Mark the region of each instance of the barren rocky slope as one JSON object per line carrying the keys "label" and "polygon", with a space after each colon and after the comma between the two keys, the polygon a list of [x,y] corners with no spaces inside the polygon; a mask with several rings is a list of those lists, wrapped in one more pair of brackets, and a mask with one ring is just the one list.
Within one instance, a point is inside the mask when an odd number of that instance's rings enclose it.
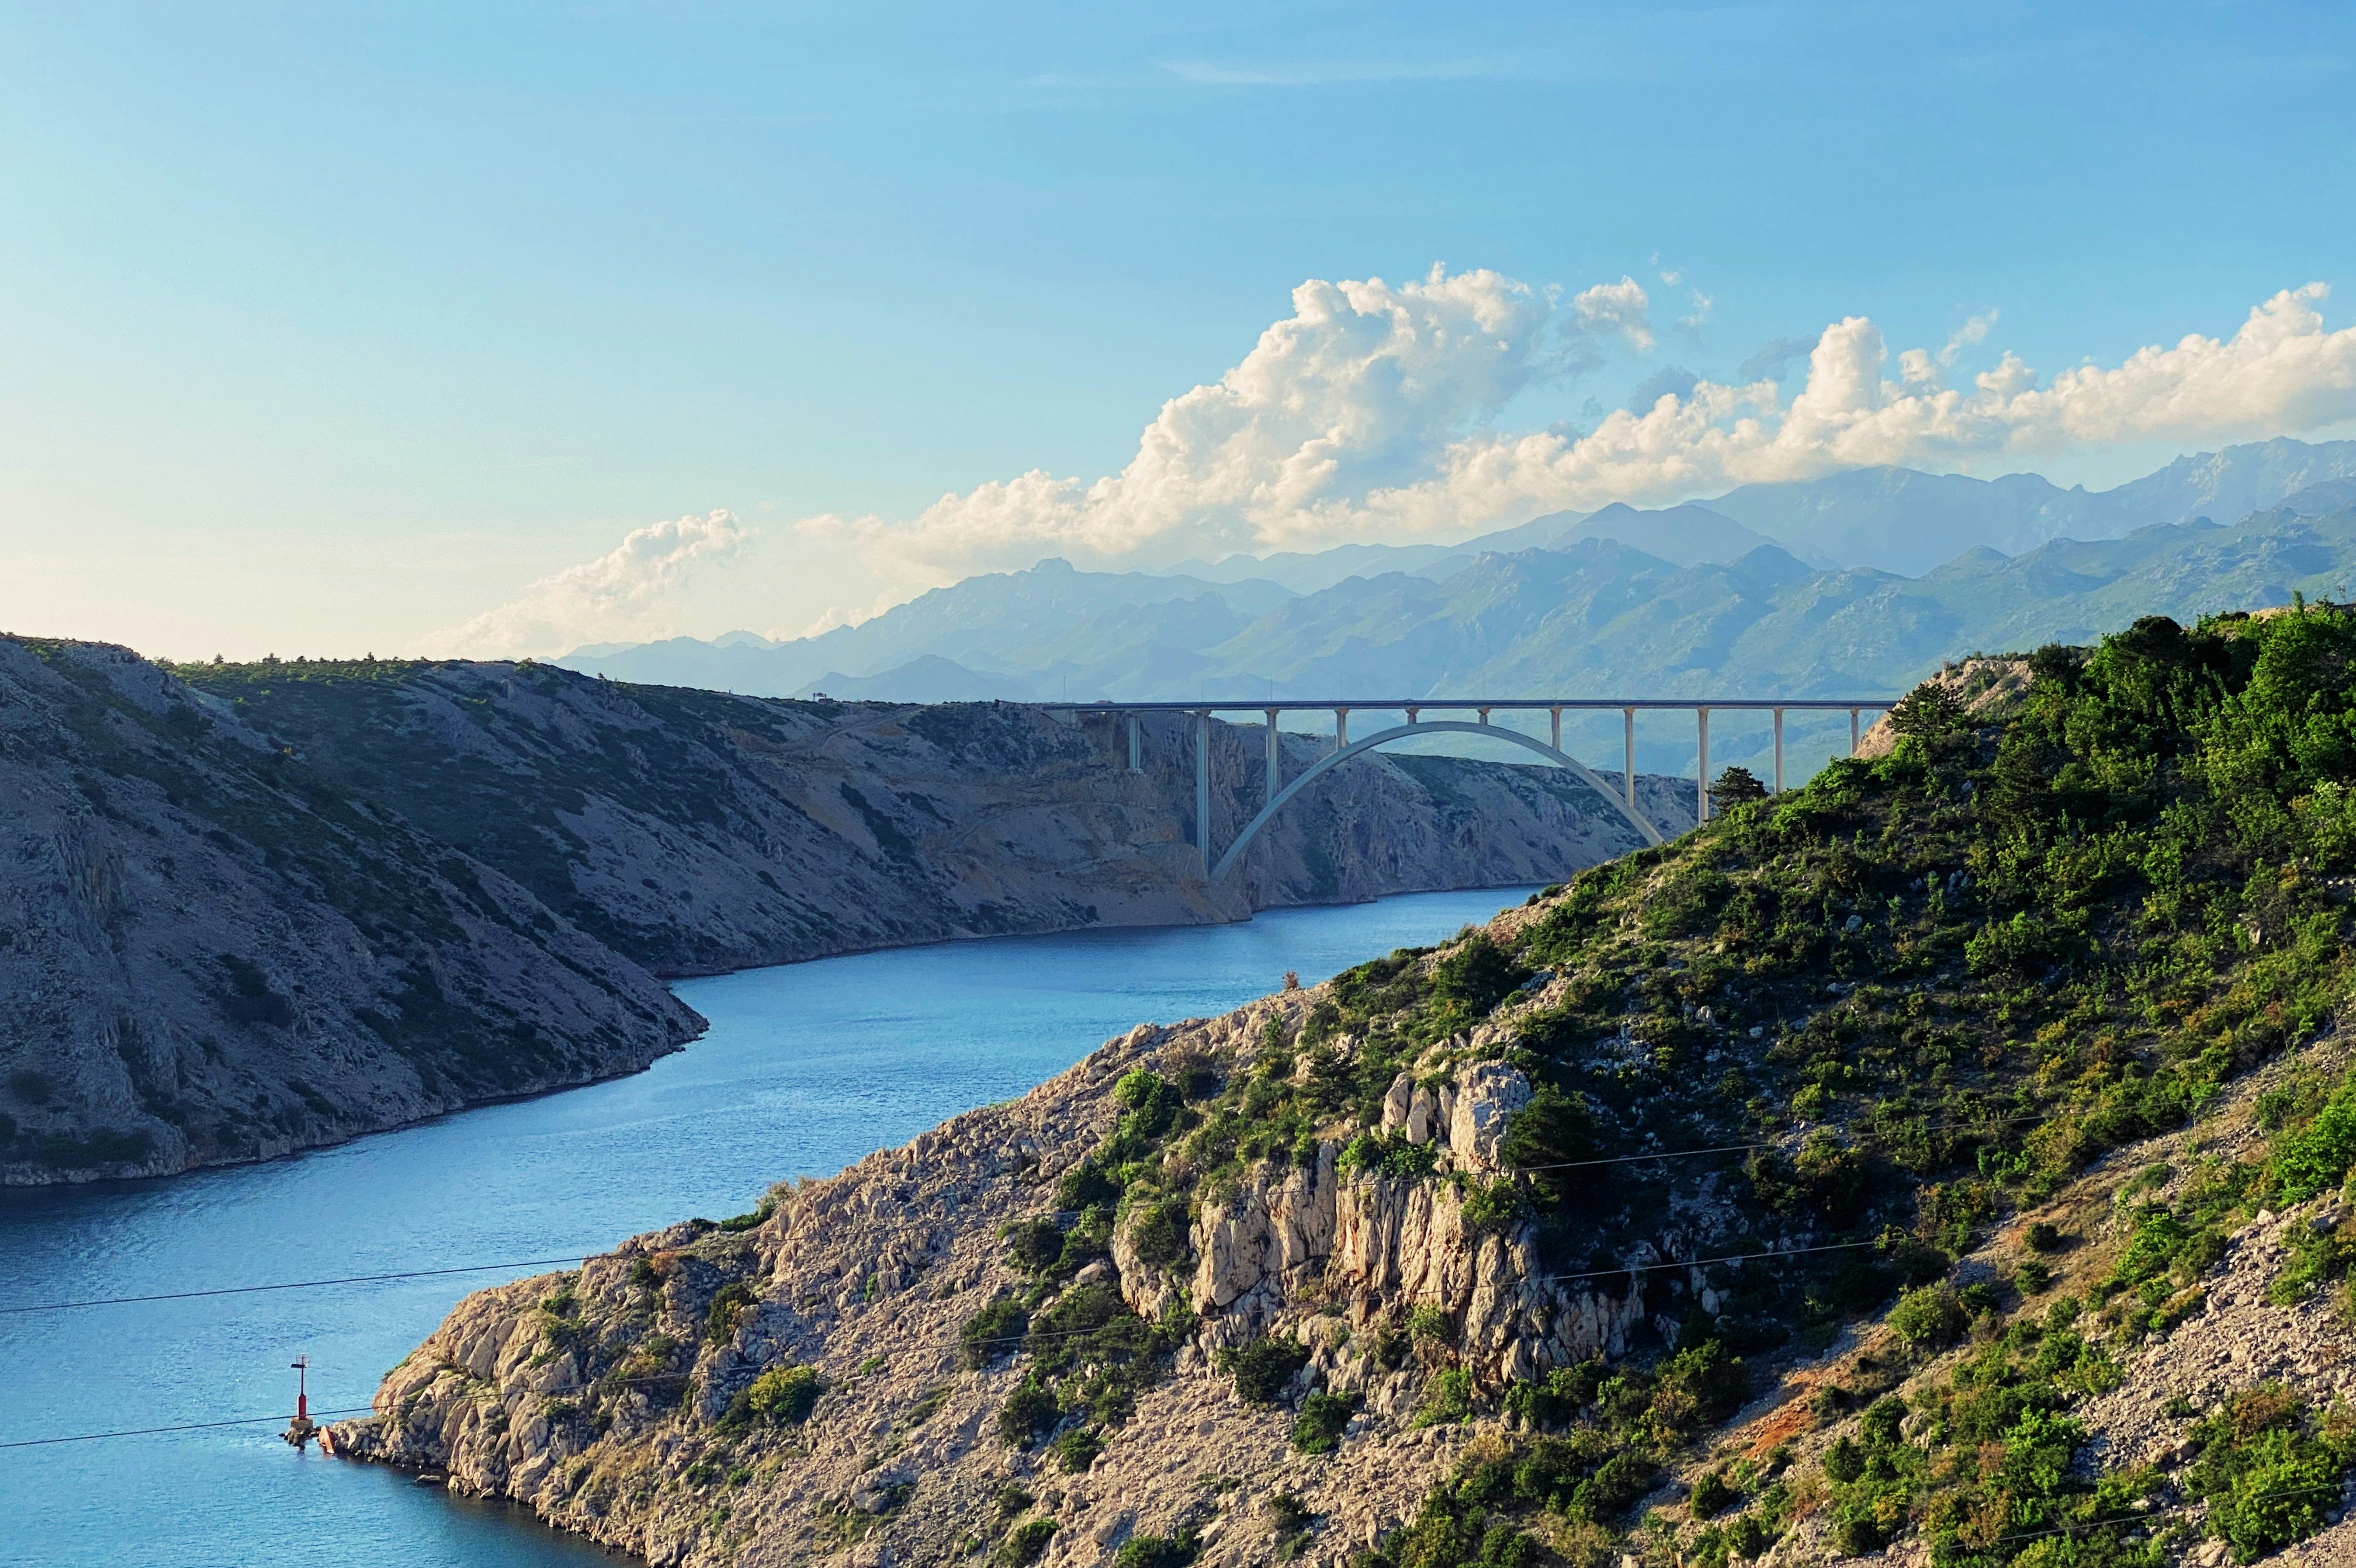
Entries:
{"label": "barren rocky slope", "polygon": [[[1339,768],[1274,823],[1225,884],[1207,890],[1187,837],[1194,807],[1192,720],[1173,714],[1148,724],[1142,773],[1127,772],[1125,740],[1101,714],[1063,723],[1038,708],[987,703],[915,706],[787,701],[605,682],[548,665],[380,663],[182,667],[180,675],[339,780],[513,877],[577,924],[663,975],[687,975],[966,935],[1238,920],[1258,907],[1362,900],[1393,892],[1552,880],[1634,847],[1637,835],[1590,793],[1553,770],[1440,758],[1365,756]],[[1259,806],[1261,731],[1215,726],[1214,840],[1223,846]],[[1639,796],[1667,832],[1691,826],[1692,784],[1646,776]],[[1287,776],[1298,776],[1331,742],[1285,737]]]}
{"label": "barren rocky slope", "polygon": [[307,769],[152,666],[115,647],[0,640],[0,1182],[10,1184],[162,1172],[312,1147],[492,1098],[545,1090],[642,1067],[699,1032],[701,1021],[644,971],[581,933],[503,874],[437,843]]}
{"label": "barren rocky slope", "polygon": [[2356,1417],[2337,1401],[2356,1287],[2356,1089],[2332,1032],[2356,978],[2345,937],[2355,853],[2355,617],[2335,612],[2181,627],[2146,622],[2094,652],[2043,649],[1975,712],[1973,677],[1930,686],[1902,705],[1879,760],[1839,763],[1789,799],[1739,801],[1702,833],[1598,869],[1433,953],[1400,953],[1217,1019],[1135,1030],[1019,1102],[980,1111],[732,1221],[643,1236],[575,1271],[479,1294],[387,1378],[373,1419],[337,1428],[338,1452],[429,1470],[663,1563],[1111,1562],[1120,1568],[1298,1560],[1365,1568],[1711,1567],[1869,1557],[1949,1568],[2123,1568],[2343,1556]]}

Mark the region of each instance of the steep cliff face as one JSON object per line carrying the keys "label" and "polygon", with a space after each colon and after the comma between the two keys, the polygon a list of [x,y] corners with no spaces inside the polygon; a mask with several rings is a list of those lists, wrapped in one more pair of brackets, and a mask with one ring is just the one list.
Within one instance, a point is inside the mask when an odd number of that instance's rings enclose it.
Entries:
{"label": "steep cliff face", "polygon": [[177,1171],[193,1165],[282,1154],[489,1099],[553,1088],[639,1068],[693,1036],[701,1021],[648,975],[554,915],[521,887],[321,778],[152,666],[117,648],[0,638],[0,1183],[17,1184]]}
{"label": "steep cliff face", "polygon": [[[1251,1072],[1271,1025],[1296,1028],[1323,990],[1283,994],[1217,1019],[1134,1030],[1015,1103],[969,1113],[829,1180],[778,1193],[742,1230],[695,1222],[636,1239],[573,1272],[473,1296],[384,1382],[374,1419],[335,1427],[337,1453],[447,1474],[466,1489],[522,1501],[552,1521],[665,1563],[949,1561],[995,1546],[1029,1521],[1054,1520],[1044,1561],[1085,1563],[1141,1537],[1194,1537],[1206,1565],[1266,1562],[1287,1509],[1322,1517],[1321,1542],[1365,1545],[1403,1521],[1462,1435],[1414,1422],[1434,1374],[1461,1367],[1485,1383],[1620,1349],[1646,1312],[1633,1281],[1548,1281],[1526,1223],[1494,1232],[1470,1222],[1447,1172],[1493,1169],[1501,1115],[1529,1094],[1517,1070],[1472,1062],[1444,1089],[1403,1088],[1394,1131],[1430,1153],[1438,1180],[1345,1170],[1332,1139],[1289,1170],[1259,1169],[1201,1209],[1177,1251],[1157,1250],[1141,1213],[1127,1216],[1091,1261],[1043,1281],[1010,1255],[1004,1232],[1049,1212],[1122,1116],[1118,1086],[1140,1069],[1170,1082]],[[1075,1339],[1122,1367],[1124,1415],[1074,1465],[1061,1449],[1010,1445],[1001,1415],[1032,1377],[1011,1363]],[[1312,1388],[1361,1403],[1335,1456],[1296,1452],[1288,1403]],[[1250,1401],[1223,1362],[1239,1348],[1295,1339],[1305,1353]],[[790,1425],[765,1411],[764,1380],[809,1368],[816,1406]],[[1407,1339],[1417,1309],[1461,1325],[1453,1346]],[[1021,1301],[1029,1320],[990,1318]]]}
{"label": "steep cliff face", "polygon": [[[188,667],[180,674],[324,771],[514,878],[584,930],[662,974],[685,975],[982,933],[1225,922],[1269,906],[1363,900],[1393,892],[1553,880],[1635,846],[1635,832],[1590,793],[1551,770],[1423,757],[1353,759],[1294,803],[1225,882],[1207,888],[1187,837],[1195,804],[1191,719],[1170,715],[1147,724],[1141,773],[1128,772],[1125,734],[1085,709],[1067,723],[1037,708],[987,703],[917,706],[797,702],[605,682],[544,665],[381,663]],[[1224,846],[1259,806],[1262,731],[1215,726],[1214,842]],[[1639,797],[1665,832],[1691,825],[1691,784],[1646,776]],[[1283,740],[1287,776],[1298,776],[1331,744],[1294,735]]]}

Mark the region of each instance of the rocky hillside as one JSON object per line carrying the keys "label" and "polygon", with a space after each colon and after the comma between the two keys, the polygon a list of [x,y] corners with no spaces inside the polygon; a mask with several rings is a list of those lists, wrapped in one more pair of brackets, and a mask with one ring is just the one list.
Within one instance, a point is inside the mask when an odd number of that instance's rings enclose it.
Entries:
{"label": "rocky hillside", "polygon": [[146,662],[117,648],[0,638],[0,1184],[179,1171],[191,1166],[283,1154],[490,1099],[545,1090],[642,1067],[699,1032],[701,1021],[644,971],[582,933],[514,881],[326,779]]}
{"label": "rocky hillside", "polygon": [[2334,1025],[2351,987],[2345,901],[2356,880],[2356,616],[2310,613],[2181,627],[2149,620],[2092,653],[2057,648],[1923,688],[1894,714],[1889,748],[1772,802],[1725,780],[1725,816],[1675,845],[1602,866],[1435,952],[1402,952],[1216,1019],[1140,1029],[1015,1104],[984,1109],[719,1225],[691,1221],[557,1275],[476,1295],[385,1381],[373,1419],[336,1428],[337,1452],[434,1472],[659,1563],[1355,1563],[1357,1568],[1793,1564],[1861,1556],[1947,1568],[2160,1568],[2185,1562],[2345,1562],[2356,1422],[2343,1403],[2356,1284],[2356,1093]]}
{"label": "rocky hillside", "polygon": [[[1125,739],[1103,715],[1065,723],[1036,708],[983,702],[927,707],[786,701],[603,681],[546,665],[368,662],[181,667],[182,677],[344,784],[509,875],[583,929],[663,975],[697,974],[945,938],[1088,926],[1184,924],[1247,918],[1254,908],[1364,900],[1391,892],[1549,881],[1634,847],[1637,835],[1590,793],[1552,770],[1434,758],[1366,756],[1344,766],[1289,809],[1222,886],[1207,890],[1187,837],[1195,804],[1191,720],[1167,715],[1148,725],[1142,773],[1127,772]],[[1223,846],[1259,806],[1262,731],[1215,726],[1214,840]],[[1647,776],[1639,797],[1671,833],[1692,824],[1692,784]],[[1331,742],[1285,737],[1288,775],[1306,768]]]}
{"label": "rocky hillside", "polygon": [[[777,702],[616,685],[544,667],[365,662],[156,667],[119,648],[0,638],[0,827],[9,842],[0,895],[0,1181],[21,1183],[147,1174],[285,1153],[474,1104],[639,1069],[701,1026],[653,979],[963,935],[1244,919],[1255,907],[1552,879],[1625,850],[1636,835],[1590,794],[1547,770],[1430,758],[1360,759],[1301,801],[1221,888],[1207,889],[1183,837],[1193,807],[1192,747],[1174,722],[1151,727],[1144,773],[1129,773],[1106,720],[1059,722],[1036,709],[985,704],[922,709]],[[1254,808],[1259,733],[1217,728],[1214,832],[1225,842]],[[1690,785],[1648,777],[1642,795],[1669,831],[1691,823]],[[1287,767],[1306,769],[1319,744],[1287,737]]]}

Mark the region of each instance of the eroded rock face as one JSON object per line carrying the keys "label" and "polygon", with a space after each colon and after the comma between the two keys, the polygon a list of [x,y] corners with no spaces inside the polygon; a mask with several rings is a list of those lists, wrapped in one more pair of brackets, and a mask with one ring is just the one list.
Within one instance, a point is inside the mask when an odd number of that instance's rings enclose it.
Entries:
{"label": "eroded rock face", "polygon": [[1461,1168],[1472,1170],[1494,1170],[1499,1168],[1498,1147],[1505,1134],[1510,1117],[1529,1103],[1534,1091],[1523,1072],[1499,1063],[1477,1062],[1467,1065],[1459,1075],[1448,1129],[1451,1152]]}
{"label": "eroded rock face", "polygon": [[[1299,1161],[1264,1162],[1199,1201],[1183,1259],[1146,1264],[1127,1224],[1087,1272],[1151,1319],[1180,1308],[1196,1317],[1173,1365],[1079,1474],[998,1439],[996,1415],[1023,1376],[1021,1360],[960,1361],[958,1330],[981,1307],[1025,1288],[1001,1237],[1009,1222],[1051,1211],[1056,1181],[1094,1150],[1116,1120],[1112,1086],[1130,1069],[1249,1071],[1271,1013],[1296,1026],[1323,991],[1289,992],[1216,1019],[1133,1030],[1017,1102],[964,1115],[912,1142],[787,1195],[771,1217],[742,1232],[683,1226],[633,1240],[579,1271],[477,1293],[385,1381],[373,1420],[335,1428],[337,1453],[445,1473],[466,1490],[516,1499],[554,1522],[665,1563],[954,1561],[994,1518],[1000,1488],[1018,1484],[1058,1526],[1046,1562],[1100,1562],[1131,1535],[1201,1531],[1207,1565],[1258,1563],[1275,1548],[1263,1517],[1269,1499],[1292,1494],[1323,1518],[1311,1562],[1336,1562],[1407,1518],[1460,1439],[1412,1424],[1430,1375],[1460,1365],[1485,1384],[1623,1348],[1644,1318],[1634,1281],[1548,1279],[1527,1225],[1482,1231],[1446,1176],[1460,1157],[1490,1160],[1502,1120],[1530,1095],[1523,1074],[1499,1061],[1456,1061],[1405,1093],[1422,1093],[1435,1175],[1393,1178],[1350,1168],[1340,1126]],[[1337,1456],[1311,1457],[1292,1450],[1290,1409],[1242,1404],[1218,1355],[1269,1334],[1297,1339],[1308,1357],[1285,1397],[1319,1388],[1355,1396],[1359,1411]],[[728,1428],[726,1413],[764,1370],[814,1367],[828,1389],[804,1425]],[[1438,1308],[1455,1328],[1454,1349],[1387,1360],[1378,1349],[1415,1308]]]}
{"label": "eroded rock face", "polygon": [[702,1021],[636,964],[611,953],[511,880],[330,784],[226,709],[198,697],[165,671],[119,647],[0,638],[0,1185],[162,1174],[318,1146],[481,1102],[634,1072],[700,1032]]}

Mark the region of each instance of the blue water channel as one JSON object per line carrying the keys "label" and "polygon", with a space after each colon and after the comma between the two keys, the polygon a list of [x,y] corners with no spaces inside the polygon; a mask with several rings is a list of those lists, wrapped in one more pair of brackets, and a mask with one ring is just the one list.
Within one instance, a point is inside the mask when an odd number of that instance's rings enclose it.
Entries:
{"label": "blue water channel", "polygon": [[[958,1111],[1018,1094],[1138,1022],[1213,1015],[1276,987],[1288,969],[1310,983],[1398,946],[1432,943],[1522,895],[1498,891],[1405,896],[1369,905],[1269,912],[1244,925],[990,940],[852,956],[681,983],[678,993],[712,1021],[706,1038],[629,1079],[478,1110],[283,1161],[100,1189],[0,1194],[0,1307],[579,1254],[688,1216],[742,1212],[775,1180],[832,1173],[873,1148],[896,1145]],[[308,1355],[314,1411],[355,1410],[463,1293],[546,1268],[515,1267],[460,1276],[0,1316],[0,1442],[261,1416],[268,1421],[187,1433],[0,1449],[0,1563],[55,1565],[440,1564],[533,1568],[610,1560],[500,1504],[465,1503],[388,1471],[294,1452],[275,1436],[292,1405],[294,1357]]]}

